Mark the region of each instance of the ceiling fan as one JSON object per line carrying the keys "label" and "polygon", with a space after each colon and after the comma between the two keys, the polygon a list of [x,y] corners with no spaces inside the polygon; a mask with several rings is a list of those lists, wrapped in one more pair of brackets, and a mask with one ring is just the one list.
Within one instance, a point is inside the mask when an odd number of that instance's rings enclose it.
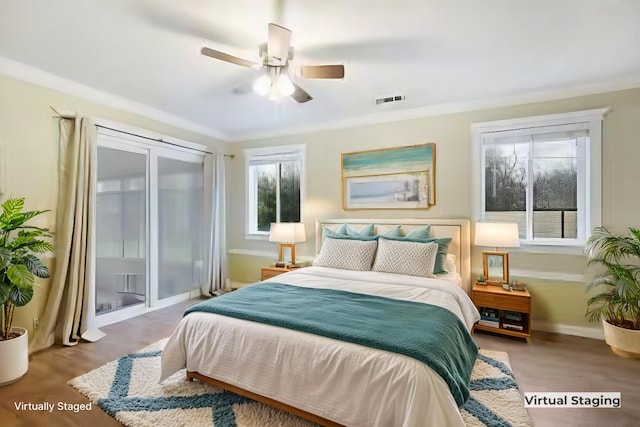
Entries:
{"label": "ceiling fan", "polygon": [[[293,48],[290,44],[291,36],[291,30],[273,23],[268,23],[268,43],[259,45],[259,51],[261,62],[255,62],[227,54],[223,52],[206,47],[200,49],[203,55],[238,65],[263,70],[263,74],[254,82],[253,89],[259,94],[273,100],[278,100],[284,97],[289,96],[299,103],[304,103],[313,99],[304,89],[292,82],[288,72],[290,63],[293,57]],[[344,79],[344,65],[309,65],[299,67],[300,77],[312,79]]]}

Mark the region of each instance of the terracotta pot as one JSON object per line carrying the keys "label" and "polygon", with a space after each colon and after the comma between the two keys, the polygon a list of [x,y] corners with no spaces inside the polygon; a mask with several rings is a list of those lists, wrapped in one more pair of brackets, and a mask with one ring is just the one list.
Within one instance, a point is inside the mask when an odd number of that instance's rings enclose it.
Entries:
{"label": "terracotta pot", "polygon": [[15,382],[22,378],[26,373],[28,369],[28,330],[18,327],[13,327],[12,332],[20,334],[19,337],[4,341],[0,341],[0,386],[7,385]]}
{"label": "terracotta pot", "polygon": [[613,352],[623,357],[630,358],[640,358],[640,330],[632,330],[618,327],[610,324],[603,319],[602,321],[606,343],[610,346]]}

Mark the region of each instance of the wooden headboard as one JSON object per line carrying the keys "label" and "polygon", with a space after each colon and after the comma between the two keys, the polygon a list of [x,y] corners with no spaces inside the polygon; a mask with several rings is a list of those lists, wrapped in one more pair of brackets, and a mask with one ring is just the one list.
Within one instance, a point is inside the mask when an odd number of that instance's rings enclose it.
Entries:
{"label": "wooden headboard", "polygon": [[369,224],[374,224],[374,234],[380,234],[393,227],[400,225],[405,232],[409,230],[427,225],[431,225],[430,236],[436,238],[452,238],[447,252],[456,255],[456,268],[462,279],[462,284],[465,291],[469,292],[471,283],[470,234],[470,221],[465,219],[358,219],[341,219],[317,219],[315,227],[315,253],[318,254],[322,245],[322,234],[323,226],[335,231],[343,224],[348,224],[353,230],[358,230]]}

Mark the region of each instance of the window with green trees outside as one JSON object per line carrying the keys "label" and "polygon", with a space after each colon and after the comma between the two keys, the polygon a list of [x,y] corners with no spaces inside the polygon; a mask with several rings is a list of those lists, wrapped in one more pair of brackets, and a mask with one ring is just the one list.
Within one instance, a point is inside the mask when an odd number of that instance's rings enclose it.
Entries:
{"label": "window with green trees outside", "polygon": [[300,222],[304,168],[304,146],[271,147],[260,149],[245,149],[245,155],[247,166],[247,204],[248,208],[247,223],[247,234],[268,234],[272,222]]}

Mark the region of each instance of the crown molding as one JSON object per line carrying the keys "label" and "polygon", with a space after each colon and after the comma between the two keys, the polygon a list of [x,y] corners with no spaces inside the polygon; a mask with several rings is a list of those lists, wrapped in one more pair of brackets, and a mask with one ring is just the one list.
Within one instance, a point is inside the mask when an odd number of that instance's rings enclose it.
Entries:
{"label": "crown molding", "polygon": [[227,142],[232,139],[229,135],[167,112],[136,102],[126,98],[103,91],[66,79],[42,70],[38,68],[8,59],[0,56],[0,74],[11,78],[58,91],[109,107],[140,115],[153,120]]}
{"label": "crown molding", "polygon": [[285,136],[335,130],[428,117],[475,111],[549,101],[636,88],[640,88],[640,76],[592,84],[542,91],[531,91],[507,96],[434,105],[410,109],[387,111],[303,126],[296,126],[273,130],[230,134],[222,132],[173,114],[106,92],[60,77],[32,66],[17,62],[0,56],[0,74],[19,80],[45,87],[110,107],[131,112],[164,123],[226,142],[239,142]]}
{"label": "crown molding", "polygon": [[231,137],[233,141],[246,141],[301,134],[311,133],[357,127],[390,122],[476,111],[564,99],[630,89],[640,88],[640,77],[625,79],[544,91],[532,91],[492,98],[440,104],[410,109],[389,111],[359,116],[341,120],[329,121],[308,126],[290,127],[286,129],[235,134]]}

